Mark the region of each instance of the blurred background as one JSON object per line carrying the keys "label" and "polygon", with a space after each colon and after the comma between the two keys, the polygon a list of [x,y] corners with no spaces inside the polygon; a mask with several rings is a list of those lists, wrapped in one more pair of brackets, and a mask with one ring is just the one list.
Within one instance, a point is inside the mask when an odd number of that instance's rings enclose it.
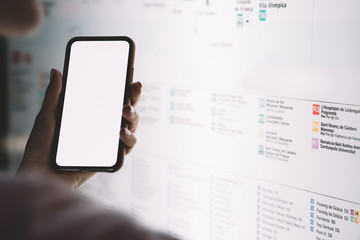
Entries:
{"label": "blurred background", "polygon": [[[358,180],[360,135],[360,97],[358,90],[360,86],[359,1],[311,0],[300,1],[246,0],[51,0],[43,2],[46,16],[38,32],[28,37],[0,39],[0,78],[0,99],[1,168],[8,172],[15,172],[21,160],[25,145],[48,84],[50,71],[53,67],[62,71],[67,41],[76,36],[130,36],[136,44],[134,81],[143,82],[143,95],[137,110],[142,118],[137,132],[138,142],[136,148],[127,158],[122,169],[114,174],[99,173],[83,187],[83,192],[101,204],[113,209],[127,212],[141,223],[170,233],[183,239],[314,239],[322,236],[323,229],[317,223],[333,227],[333,239],[360,239],[359,222],[360,197]],[[343,210],[334,210],[341,218],[322,215],[330,204]]]}

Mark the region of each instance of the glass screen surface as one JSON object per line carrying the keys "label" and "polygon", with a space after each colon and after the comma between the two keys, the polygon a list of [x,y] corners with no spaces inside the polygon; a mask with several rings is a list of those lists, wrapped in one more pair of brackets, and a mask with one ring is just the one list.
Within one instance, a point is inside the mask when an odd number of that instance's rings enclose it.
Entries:
{"label": "glass screen surface", "polygon": [[65,94],[62,118],[59,137],[56,162],[59,166],[110,167],[116,163],[118,154],[119,134],[121,128],[122,110],[126,78],[129,49],[129,44],[124,41],[77,41],[72,44],[70,55],[67,82]]}
{"label": "glass screen surface", "polygon": [[[336,240],[360,240],[359,214],[360,208],[360,183],[359,179],[360,159],[360,27],[360,0],[283,0],[279,1],[267,0],[206,1],[126,0],[81,1],[47,0],[49,11],[45,26],[36,37],[22,41],[12,40],[9,51],[11,97],[11,133],[30,132],[34,118],[38,112],[48,80],[49,71],[53,66],[62,70],[64,50],[67,41],[75,35],[131,36],[137,44],[135,80],[143,84],[141,100],[136,108],[140,121],[136,133],[137,143],[131,154],[127,155],[121,170],[114,174],[96,174],[81,188],[88,196],[113,209],[123,211],[145,226],[166,232],[185,240],[313,240],[317,239]],[[28,85],[32,86],[27,95],[20,91]],[[32,63],[26,63],[27,53],[34,58]]]}

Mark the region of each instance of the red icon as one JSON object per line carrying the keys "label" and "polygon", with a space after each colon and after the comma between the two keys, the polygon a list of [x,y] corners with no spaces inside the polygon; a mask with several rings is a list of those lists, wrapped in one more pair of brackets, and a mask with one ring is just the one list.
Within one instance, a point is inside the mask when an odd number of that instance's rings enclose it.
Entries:
{"label": "red icon", "polygon": [[26,63],[27,64],[31,64],[33,59],[32,58],[31,54],[27,53],[26,53],[24,57],[24,59]]}
{"label": "red icon", "polygon": [[319,115],[320,111],[320,105],[314,104],[313,105],[312,109],[313,115]]}
{"label": "red icon", "polygon": [[21,60],[21,52],[17,50],[14,50],[11,55],[11,60],[12,64],[16,65],[20,64]]}

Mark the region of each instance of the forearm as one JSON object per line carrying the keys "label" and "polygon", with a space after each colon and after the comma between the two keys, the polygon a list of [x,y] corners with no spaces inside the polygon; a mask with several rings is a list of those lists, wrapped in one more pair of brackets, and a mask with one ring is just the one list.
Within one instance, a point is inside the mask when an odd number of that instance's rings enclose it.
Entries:
{"label": "forearm", "polygon": [[70,190],[67,186],[55,181],[45,176],[25,176],[14,178],[7,176],[0,175],[0,213],[0,239],[84,239],[103,240],[110,239],[143,240],[169,240],[173,238],[156,234],[139,227],[127,216],[107,211],[98,207],[83,197]]}

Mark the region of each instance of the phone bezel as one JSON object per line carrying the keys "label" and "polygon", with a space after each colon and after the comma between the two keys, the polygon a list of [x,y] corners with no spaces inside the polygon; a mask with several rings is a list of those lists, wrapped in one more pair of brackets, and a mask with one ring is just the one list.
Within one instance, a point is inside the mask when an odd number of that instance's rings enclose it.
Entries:
{"label": "phone bezel", "polygon": [[[124,160],[125,152],[125,148],[119,136],[118,152],[116,163],[112,166],[107,167],[99,166],[61,166],[57,164],[56,159],[62,117],[65,94],[70,57],[72,44],[79,41],[126,41],[129,45],[129,53],[128,58],[126,79],[125,86],[125,91],[124,95],[123,104],[129,104],[130,85],[132,81],[134,66],[134,61],[135,45],[134,41],[130,38],[126,36],[83,36],[79,37],[75,37],[69,40],[66,47],[65,58],[63,72],[63,79],[62,88],[59,99],[58,114],[56,124],[55,132],[52,145],[52,150],[51,159],[52,167],[56,170],[64,171],[81,172],[114,172],[118,170],[122,167]],[[122,118],[121,124],[121,128],[127,127],[127,122]]]}

